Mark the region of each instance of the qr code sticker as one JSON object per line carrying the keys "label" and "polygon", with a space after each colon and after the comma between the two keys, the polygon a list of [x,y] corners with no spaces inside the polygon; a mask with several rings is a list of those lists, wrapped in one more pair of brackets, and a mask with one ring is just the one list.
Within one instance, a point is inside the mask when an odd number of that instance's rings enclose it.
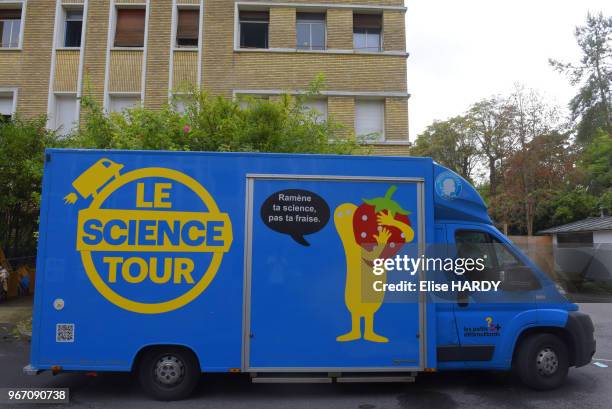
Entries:
{"label": "qr code sticker", "polygon": [[63,323],[61,324],[57,323],[56,326],[56,342],[74,342],[74,324],[69,324]]}

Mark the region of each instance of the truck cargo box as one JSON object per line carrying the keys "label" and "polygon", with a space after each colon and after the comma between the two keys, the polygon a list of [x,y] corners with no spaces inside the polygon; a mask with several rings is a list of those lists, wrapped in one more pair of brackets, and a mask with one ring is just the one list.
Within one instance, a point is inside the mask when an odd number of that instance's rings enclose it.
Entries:
{"label": "truck cargo box", "polygon": [[[434,165],[431,159],[268,154],[50,150],[46,153],[38,261],[31,365],[39,370],[59,366],[66,370],[130,371],[139,351],[150,345],[181,345],[195,352],[203,372],[247,371],[260,372],[322,371],[412,371],[435,366],[435,314],[428,314],[426,301],[421,295],[410,299],[388,299],[371,292],[372,258],[422,254],[427,238],[433,237]],[[379,278],[389,283],[400,279],[390,274]]]}

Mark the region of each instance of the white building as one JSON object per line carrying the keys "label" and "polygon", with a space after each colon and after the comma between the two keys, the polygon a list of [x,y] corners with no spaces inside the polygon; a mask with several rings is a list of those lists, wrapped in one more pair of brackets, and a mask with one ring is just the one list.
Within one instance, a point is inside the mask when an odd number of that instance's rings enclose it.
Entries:
{"label": "white building", "polygon": [[602,216],[600,217],[593,217],[544,230],[538,233],[552,235],[553,254],[555,265],[555,271],[567,278],[580,278],[595,281],[612,281],[612,216]]}

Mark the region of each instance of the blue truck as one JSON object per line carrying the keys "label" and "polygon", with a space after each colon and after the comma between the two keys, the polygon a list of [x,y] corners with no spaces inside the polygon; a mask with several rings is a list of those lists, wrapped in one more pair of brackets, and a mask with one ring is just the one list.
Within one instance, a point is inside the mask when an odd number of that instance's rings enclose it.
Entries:
{"label": "blue truck", "polygon": [[[570,368],[588,364],[595,351],[592,319],[567,300],[552,281],[494,226],[477,191],[464,179],[428,158],[240,153],[71,150],[48,149],[45,159],[30,364],[23,369],[31,375],[44,371],[133,371],[148,394],[159,400],[183,399],[193,390],[202,372],[248,374],[254,382],[346,382],[411,381],[420,372],[455,370],[514,370],[524,383],[539,390],[561,386]],[[480,254],[487,262],[478,274],[417,268],[409,274],[376,262],[380,260],[424,259],[435,254],[454,260],[465,254]],[[499,288],[487,292],[470,284],[486,282],[482,276],[493,277]],[[445,292],[441,285],[455,283]]]}

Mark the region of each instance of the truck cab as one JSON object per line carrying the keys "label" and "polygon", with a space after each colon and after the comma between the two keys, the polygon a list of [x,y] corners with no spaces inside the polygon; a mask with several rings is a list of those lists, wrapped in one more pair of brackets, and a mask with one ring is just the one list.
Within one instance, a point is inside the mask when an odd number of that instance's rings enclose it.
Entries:
{"label": "truck cab", "polygon": [[[559,386],[565,378],[569,367],[580,367],[590,362],[595,350],[595,341],[593,337],[593,325],[589,316],[578,311],[579,307],[567,300],[561,287],[557,285],[511,241],[493,225],[482,199],[473,187],[459,176],[438,165],[434,165],[437,178],[436,188],[435,241],[449,257],[484,257],[485,269],[459,275],[453,274],[448,280],[460,279],[466,282],[496,281],[500,282],[498,291],[456,291],[446,294],[445,300],[435,303],[438,316],[437,364],[440,370],[464,369],[479,369],[514,370],[526,384],[537,389],[549,389]],[[453,184],[467,190],[454,197],[438,187],[445,185],[444,178],[453,178]]]}

